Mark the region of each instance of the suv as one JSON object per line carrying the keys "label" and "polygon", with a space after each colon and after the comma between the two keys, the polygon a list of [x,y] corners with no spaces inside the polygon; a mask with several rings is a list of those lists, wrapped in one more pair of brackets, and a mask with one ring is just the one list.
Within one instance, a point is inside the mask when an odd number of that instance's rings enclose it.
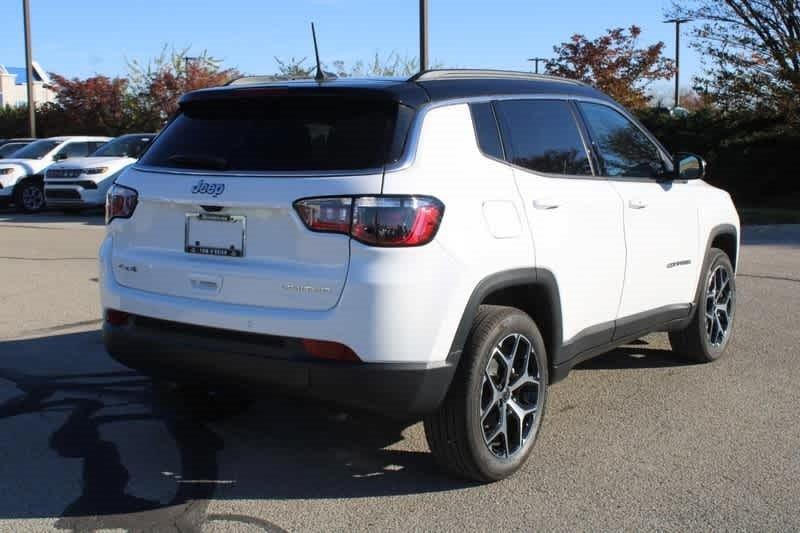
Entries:
{"label": "suv", "polygon": [[205,386],[232,383],[280,387],[333,402],[400,416],[422,416],[430,449],[443,466],[455,474],[483,482],[512,475],[528,457],[541,426],[550,387],[580,362],[655,331],[668,331],[675,352],[694,361],[710,362],[720,357],[730,339],[735,307],[735,276],[739,243],[739,220],[728,194],[703,182],[704,162],[695,155],[672,156],[624,109],[598,90],[577,82],[544,76],[488,71],[427,71],[405,80],[245,83],[188,93],[181,100],[179,113],[138,161],[118,178],[107,199],[107,235],[99,251],[105,346],[114,359],[156,378]]}
{"label": "suv", "polygon": [[65,136],[37,140],[14,152],[12,158],[0,160],[0,204],[13,202],[19,210],[30,213],[41,211],[46,206],[43,188],[43,172],[55,162],[75,157],[86,157],[107,142],[111,138],[103,137]]}
{"label": "suv", "polygon": [[88,157],[71,159],[62,163],[57,163],[49,167],[45,174],[44,188],[47,205],[53,207],[60,207],[68,211],[79,211],[86,208],[104,205],[106,195],[115,178],[126,168],[135,162],[156,134],[127,134],[114,139],[101,147]]}

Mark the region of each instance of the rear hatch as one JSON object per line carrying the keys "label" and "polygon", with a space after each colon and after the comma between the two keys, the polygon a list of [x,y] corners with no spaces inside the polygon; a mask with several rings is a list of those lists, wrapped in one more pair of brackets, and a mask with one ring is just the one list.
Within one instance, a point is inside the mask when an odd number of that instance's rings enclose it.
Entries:
{"label": "rear hatch", "polygon": [[384,166],[401,155],[413,111],[383,91],[334,91],[270,87],[203,91],[183,99],[180,112],[133,168],[129,168],[116,182],[138,191],[138,203],[131,219],[112,221],[114,274],[120,284],[145,291],[193,299],[280,309],[325,310],[335,307],[346,280],[351,244],[348,235],[313,232],[304,225],[292,205],[301,198],[381,193]]}

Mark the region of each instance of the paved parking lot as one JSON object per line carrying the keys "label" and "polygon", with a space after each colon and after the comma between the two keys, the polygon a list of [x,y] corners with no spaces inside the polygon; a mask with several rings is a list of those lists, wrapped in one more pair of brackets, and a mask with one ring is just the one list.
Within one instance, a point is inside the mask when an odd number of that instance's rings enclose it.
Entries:
{"label": "paved parking lot", "polygon": [[484,487],[442,477],[428,454],[421,425],[388,421],[362,414],[342,413],[326,406],[264,394],[250,402],[227,397],[187,404],[108,359],[100,340],[95,253],[103,234],[102,216],[48,214],[28,217],[0,211],[0,530],[86,529],[231,530],[347,530],[656,529],[719,529],[800,530],[800,273],[800,226],[760,227],[748,229],[739,278],[738,323],[727,358],[711,366],[687,365],[670,357],[664,335],[654,335],[583,365],[552,389],[548,415],[531,462],[514,478]]}

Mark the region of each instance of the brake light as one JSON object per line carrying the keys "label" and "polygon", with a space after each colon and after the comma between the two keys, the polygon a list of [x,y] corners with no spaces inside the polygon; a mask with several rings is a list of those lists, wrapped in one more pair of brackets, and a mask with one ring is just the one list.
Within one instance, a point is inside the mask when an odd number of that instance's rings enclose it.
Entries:
{"label": "brake light", "polygon": [[444,213],[444,205],[436,198],[421,196],[371,196],[351,198],[347,197],[306,199],[295,202],[295,208],[304,224],[313,231],[329,232],[346,234],[363,243],[371,246],[402,247],[419,246],[429,243],[436,235]]}
{"label": "brake light", "polygon": [[119,185],[113,184],[106,197],[106,222],[107,224],[116,218],[130,218],[132,215],[138,203],[138,192],[133,189]]}
{"label": "brake light", "polygon": [[349,233],[351,222],[351,212],[352,198],[319,198],[315,199],[300,200],[294,203],[296,210],[307,227],[314,231],[340,233]]}

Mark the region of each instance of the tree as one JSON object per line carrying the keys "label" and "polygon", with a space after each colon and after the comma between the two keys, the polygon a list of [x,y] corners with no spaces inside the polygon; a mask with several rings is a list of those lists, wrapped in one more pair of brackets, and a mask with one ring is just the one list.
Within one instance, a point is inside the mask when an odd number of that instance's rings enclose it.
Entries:
{"label": "tree", "polygon": [[128,61],[130,86],[133,98],[133,104],[143,126],[150,130],[155,130],[161,127],[165,121],[177,111],[179,98],[185,93],[193,90],[223,85],[232,79],[240,76],[239,72],[234,68],[222,69],[220,60],[211,56],[204,50],[197,56],[189,57],[190,48],[168,50],[166,45],[160,55],[146,63],[142,63],[136,60]]}
{"label": "tree", "polygon": [[51,73],[58,105],[62,108],[65,121],[74,133],[105,135],[115,136],[128,130],[132,118],[128,104],[128,81],[123,78],[111,78],[104,76],[95,76],[81,80],[77,78],[68,79],[60,75]]}
{"label": "tree", "polygon": [[646,91],[647,87],[656,80],[668,79],[674,74],[673,61],[662,56],[665,44],[661,42],[642,48],[638,48],[638,39],[642,30],[636,26],[632,26],[626,30],[622,28],[609,29],[605,35],[591,40],[580,34],[573,35],[569,42],[564,42],[554,48],[556,58],[548,62],[546,67],[549,74],[580,80],[594,85],[628,107],[639,108],[646,106],[649,100]]}
{"label": "tree", "polygon": [[694,19],[701,22],[693,28],[694,46],[706,63],[707,73],[696,80],[696,84],[702,86],[723,110],[769,110],[790,117],[795,123],[800,122],[800,21],[800,3],[796,0],[687,0],[674,4],[671,15]]}

